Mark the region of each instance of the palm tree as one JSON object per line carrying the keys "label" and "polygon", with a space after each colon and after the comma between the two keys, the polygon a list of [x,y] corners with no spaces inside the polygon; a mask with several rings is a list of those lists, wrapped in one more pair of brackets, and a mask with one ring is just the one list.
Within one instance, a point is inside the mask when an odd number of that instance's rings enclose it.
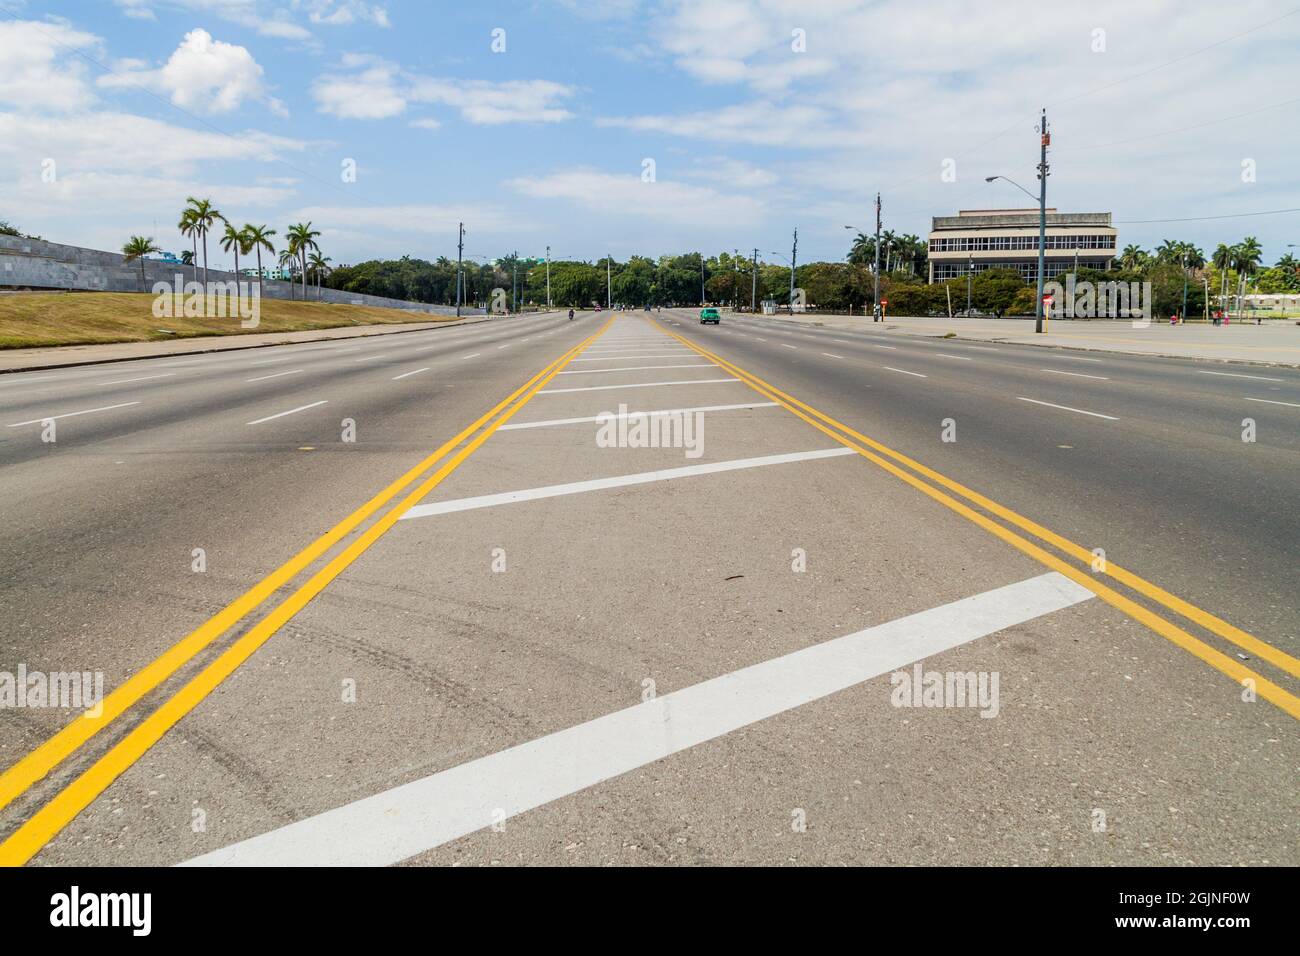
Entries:
{"label": "palm tree", "polygon": [[197,239],[199,230],[196,225],[192,209],[187,208],[182,214],[178,223],[178,228],[182,236],[187,236],[191,238],[193,245],[193,251],[190,255],[189,262],[193,268],[193,279],[197,282]]}
{"label": "palm tree", "polygon": [[195,260],[194,253],[189,250],[183,250],[180,257],[182,264],[194,265]]}
{"label": "palm tree", "polygon": [[256,226],[246,223],[242,230],[246,238],[245,254],[251,249],[256,250],[259,285],[259,299],[263,291],[262,280],[262,274],[261,253],[263,249],[271,253],[276,252],[269,238],[277,233],[275,229],[269,229],[266,225]]}
{"label": "palm tree", "polygon": [[223,220],[225,227],[220,242],[222,249],[229,253],[233,248],[234,256],[236,283],[239,278],[239,256],[241,251],[247,253],[249,249],[246,237],[242,229],[237,229],[227,220]]}
{"label": "palm tree", "polygon": [[1128,244],[1120,255],[1120,265],[1122,269],[1133,271],[1140,269],[1145,265],[1149,257],[1141,247],[1135,244]]}
{"label": "palm tree", "polygon": [[293,274],[297,267],[297,259],[294,253],[286,248],[279,253],[278,264],[283,274],[288,271],[290,284],[291,300],[294,298],[293,278]]}
{"label": "palm tree", "polygon": [[162,251],[154,242],[153,237],[131,236],[122,248],[124,259],[124,264],[129,264],[134,261],[139,261],[140,265],[142,292],[146,280],[144,262],[145,256]]}
{"label": "palm tree", "polygon": [[1262,249],[1256,237],[1248,237],[1234,247],[1233,265],[1242,275],[1251,275],[1256,272],[1262,259]]}
{"label": "palm tree", "polygon": [[207,237],[208,233],[217,220],[223,218],[219,212],[208,199],[198,199],[194,197],[187,197],[187,201],[190,205],[186,212],[190,214],[193,226],[203,238],[203,262],[205,295],[208,285],[208,270]]}
{"label": "palm tree", "polygon": [[1181,257],[1181,243],[1178,241],[1166,239],[1159,244],[1154,251],[1155,259],[1159,262],[1167,262],[1178,261]]}
{"label": "palm tree", "polygon": [[318,295],[318,301],[321,301],[321,285],[323,277],[328,274],[331,270],[328,264],[332,261],[329,257],[322,257],[318,251],[312,253],[309,262],[316,280]]}
{"label": "palm tree", "polygon": [[289,251],[298,257],[302,271],[302,283],[305,302],[307,294],[307,255],[309,251],[320,249],[315,240],[321,233],[311,230],[311,221],[291,225],[286,232]]}

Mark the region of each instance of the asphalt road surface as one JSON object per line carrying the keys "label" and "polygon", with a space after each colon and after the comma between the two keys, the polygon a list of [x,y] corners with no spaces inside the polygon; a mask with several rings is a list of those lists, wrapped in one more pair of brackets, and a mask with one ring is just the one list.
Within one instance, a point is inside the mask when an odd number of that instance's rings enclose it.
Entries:
{"label": "asphalt road surface", "polygon": [[12,701],[0,713],[0,862],[12,864],[1300,864],[1300,640],[1300,492],[1300,370],[909,338],[740,317],[701,327],[693,309],[514,319],[404,334],[0,376],[0,676],[101,675],[106,696],[93,711]]}

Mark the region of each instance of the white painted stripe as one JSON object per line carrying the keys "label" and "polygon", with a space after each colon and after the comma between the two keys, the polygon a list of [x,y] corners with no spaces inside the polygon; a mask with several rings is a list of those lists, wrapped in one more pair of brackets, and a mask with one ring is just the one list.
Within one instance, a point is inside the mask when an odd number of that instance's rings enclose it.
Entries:
{"label": "white painted stripe", "polygon": [[[672,414],[750,409],[780,406],[775,402],[758,402],[756,403],[721,405],[647,411],[629,412],[628,417],[639,416],[657,417]],[[544,427],[596,422],[601,420],[601,416],[589,416],[587,417],[571,418],[506,424],[499,427],[498,431]]]}
{"label": "white painted stripe", "polygon": [[559,375],[588,374],[595,374],[639,370],[673,369],[682,368],[700,368],[717,367],[712,363],[695,363],[693,364],[659,365],[611,368],[588,370],[577,370],[560,372]]}
{"label": "white painted stripe", "polygon": [[301,369],[285,371],[257,377],[245,380],[245,381],[249,383],[276,378],[278,377],[300,373],[304,370]]}
{"label": "white painted stripe", "polygon": [[130,383],[174,376],[177,373],[164,373],[160,374],[133,378],[96,383],[98,385],[109,385]]}
{"label": "white painted stripe", "polygon": [[1019,400],[1045,406],[1114,421],[1119,419],[1113,416],[1106,415],[1099,413],[1089,411],[1024,397],[1016,397]]}
{"label": "white painted stripe", "polygon": [[55,379],[59,377],[57,376],[20,377],[23,373],[15,373],[0,378],[0,384],[27,384]]}
{"label": "white painted stripe", "polygon": [[1077,373],[1064,370],[1048,369],[1039,369],[1039,371],[1055,374],[1099,380],[1109,380],[1109,377],[1088,374],[1084,373]]}
{"label": "white painted stripe", "polygon": [[505,344],[497,347],[498,351],[509,347],[514,343],[507,343]]}
{"label": "white painted stripe", "polygon": [[404,514],[401,520],[470,510],[541,499],[722,472],[856,454],[853,449],[840,447],[815,451],[783,454],[687,466],[542,487],[462,499],[451,500],[415,506]]}
{"label": "white painted stripe", "polygon": [[921,373],[917,373],[892,367],[881,367],[889,370],[917,377],[927,378],[927,376]]}
{"label": "white painted stripe", "polygon": [[1202,370],[1198,370],[1199,374],[1205,374],[1228,377],[1234,377],[1275,382],[1284,382],[1285,379],[1237,373],[1218,372]]}
{"label": "white painted stripe", "polygon": [[968,349],[989,352],[995,352],[1000,351],[1000,349],[994,348],[971,346],[967,346]]}
{"label": "white painted stripe", "polygon": [[1103,360],[1094,358],[1066,355],[1055,357],[1057,358],[1065,360],[1081,361],[1097,363],[1102,363]]}
{"label": "white painted stripe", "polygon": [[574,359],[573,362],[592,362],[616,360],[637,360],[653,358],[679,358],[689,354],[698,354],[687,350],[675,351],[677,352],[661,353],[621,354]]}
{"label": "white painted stripe", "polygon": [[[1071,607],[1093,597],[1093,593],[1056,572],[1049,573],[827,641],[708,680],[299,821],[187,861],[184,866],[389,866],[487,827],[505,817],[513,817],[741,729],[992,634]],[[890,690],[882,684],[874,690],[883,702]]]}
{"label": "white painted stripe", "polygon": [[846,340],[833,339],[834,342],[842,344],[854,344]]}
{"label": "white painted stripe", "polygon": [[718,379],[684,380],[596,386],[540,390],[535,394],[556,394],[574,392],[667,386],[708,384],[740,381],[736,378],[720,378]]}
{"label": "white painted stripe", "polygon": [[972,359],[968,357],[954,355],[949,353],[935,353],[936,356],[941,357],[958,360],[971,361]]}
{"label": "white painted stripe", "polygon": [[834,357],[832,358],[842,359],[843,357],[835,354],[826,352],[822,352],[821,354],[828,357]]}
{"label": "white painted stripe", "polygon": [[473,354],[466,355],[461,358],[464,360],[466,360],[474,358],[479,357],[480,353],[471,353]]}
{"label": "white painted stripe", "polygon": [[391,379],[395,381],[430,370],[430,366],[399,374]]}
{"label": "white painted stripe", "polygon": [[1300,404],[1278,401],[1246,397],[1245,400],[1254,402],[1278,405],[1297,408],[1300,408]]}
{"label": "white painted stripe", "polygon": [[268,364],[272,364],[294,360],[295,356],[287,356],[285,357],[275,358],[249,363],[249,367],[254,367]]}
{"label": "white painted stripe", "polygon": [[17,427],[45,422],[45,421],[61,419],[137,405],[140,401],[134,401],[73,412],[48,416],[12,424],[7,427]]}
{"label": "white painted stripe", "polygon": [[893,350],[897,350],[896,347],[884,345],[876,344],[875,347],[884,349]]}
{"label": "white painted stripe", "polygon": [[385,358],[388,356],[385,352],[380,354],[364,356],[353,360],[355,362],[362,362]]}
{"label": "white painted stripe", "polygon": [[319,406],[327,403],[327,400],[323,400],[280,413],[274,414],[245,424],[249,425],[255,425],[286,416],[305,410]]}
{"label": "white painted stripe", "polygon": [[798,347],[784,343],[781,343],[781,346],[790,349],[798,350]]}

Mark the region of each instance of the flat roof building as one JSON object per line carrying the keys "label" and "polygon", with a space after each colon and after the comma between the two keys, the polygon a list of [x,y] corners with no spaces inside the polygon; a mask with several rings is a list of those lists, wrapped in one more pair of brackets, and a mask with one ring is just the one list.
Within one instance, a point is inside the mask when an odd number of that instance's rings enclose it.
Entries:
{"label": "flat roof building", "polygon": [[[1022,209],[960,210],[957,216],[933,217],[928,251],[929,283],[940,282],[993,268],[1013,268],[1029,283],[1037,282],[1039,213],[1037,208]],[[1111,226],[1111,213],[1060,213],[1049,207],[1046,212],[1045,272],[1047,280],[1060,273],[1079,268],[1110,269],[1116,254],[1117,230]]]}

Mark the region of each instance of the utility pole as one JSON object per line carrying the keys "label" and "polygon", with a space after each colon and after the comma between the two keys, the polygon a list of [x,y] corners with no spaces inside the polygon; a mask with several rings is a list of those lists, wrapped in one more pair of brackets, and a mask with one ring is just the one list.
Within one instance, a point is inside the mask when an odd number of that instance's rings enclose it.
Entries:
{"label": "utility pole", "polygon": [[547,309],[550,310],[552,306],[549,268],[550,262],[550,248],[548,244],[546,247],[546,278],[547,300]]}
{"label": "utility pole", "polygon": [[517,269],[518,257],[517,250],[512,253],[512,313],[517,314],[518,310],[517,281]]}
{"label": "utility pole", "polygon": [[705,281],[705,265],[703,253],[700,253],[701,281],[701,307],[703,308],[706,304]]}
{"label": "utility pole", "polygon": [[757,259],[758,249],[754,248],[753,252],[752,267],[752,280],[751,303],[751,314],[756,314],[757,265]]}
{"label": "utility pole", "polygon": [[797,245],[797,229],[795,227],[793,237],[790,285],[790,303],[791,311],[793,314],[795,298],[795,281],[796,267]]}
{"label": "utility pole", "polygon": [[458,229],[458,253],[456,303],[456,315],[460,318],[463,298],[462,264],[463,258],[463,241],[465,233],[463,222],[460,222]]}
{"label": "utility pole", "polygon": [[1038,176],[1040,183],[1040,219],[1036,309],[1036,333],[1044,333],[1044,306],[1043,299],[1045,280],[1045,239],[1046,217],[1046,186],[1049,169],[1047,161],[1047,149],[1050,144],[1050,134],[1046,117],[1046,111],[1043,107],[1040,134],[1040,163],[1038,167]]}
{"label": "utility pole", "polygon": [[1184,252],[1182,258],[1182,268],[1184,275],[1184,279],[1182,297],[1182,305],[1180,313],[1180,322],[1186,322],[1186,316],[1188,285],[1187,262],[1187,253]]}
{"label": "utility pole", "polygon": [[607,310],[612,309],[612,274],[611,270],[612,256],[607,253]]}
{"label": "utility pole", "polygon": [[967,305],[966,314],[968,318],[971,315],[972,305],[972,285],[973,263],[973,254],[968,254],[968,272],[967,276],[968,280],[967,284],[968,286]]}
{"label": "utility pole", "polygon": [[879,278],[880,256],[881,208],[881,198],[878,191],[876,202],[876,224],[874,246],[873,287],[873,321],[880,321],[880,299]]}

